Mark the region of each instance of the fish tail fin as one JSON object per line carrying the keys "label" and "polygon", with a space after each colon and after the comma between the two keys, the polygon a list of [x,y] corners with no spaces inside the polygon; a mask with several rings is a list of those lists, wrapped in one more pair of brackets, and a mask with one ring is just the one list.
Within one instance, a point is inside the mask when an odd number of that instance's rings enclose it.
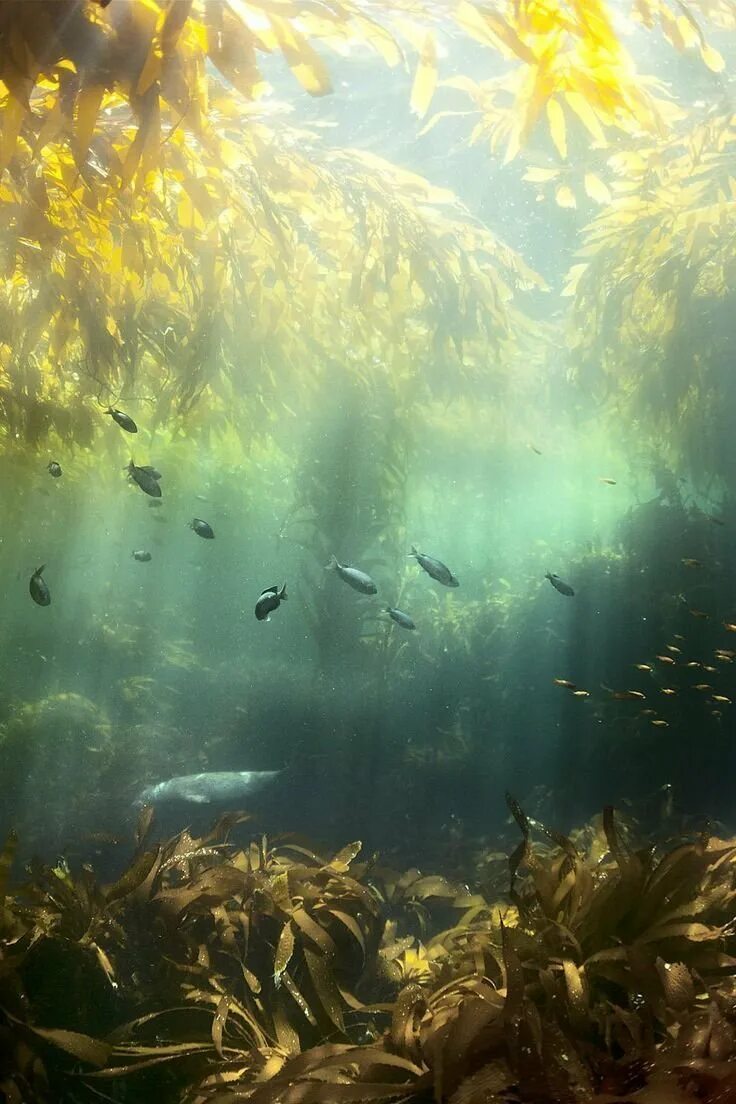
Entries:
{"label": "fish tail fin", "polygon": [[325,566],[325,570],[334,570],[337,566],[338,562],[336,557],[332,554],[329,561]]}
{"label": "fish tail fin", "polygon": [[415,545],[411,545],[411,551],[406,555],[412,556],[416,556],[418,555],[418,551]]}
{"label": "fish tail fin", "polygon": [[45,570],[46,564],[43,564],[39,567],[38,567],[34,573],[35,576],[39,576],[42,575],[43,571]]}
{"label": "fish tail fin", "polygon": [[286,582],[282,587],[280,592],[278,596],[281,601],[287,600],[286,586]]}
{"label": "fish tail fin", "polygon": [[551,581],[553,576],[552,575],[548,570],[545,574],[545,578]]}

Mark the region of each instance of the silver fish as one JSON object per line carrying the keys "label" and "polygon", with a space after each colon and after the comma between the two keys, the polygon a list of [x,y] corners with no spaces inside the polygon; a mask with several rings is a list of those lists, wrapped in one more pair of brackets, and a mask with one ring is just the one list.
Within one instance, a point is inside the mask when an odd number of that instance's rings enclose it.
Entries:
{"label": "silver fish", "polygon": [[557,591],[565,596],[573,597],[575,593],[574,589],[568,584],[563,581],[559,576],[554,573],[547,572],[544,577],[549,580],[551,584]]}
{"label": "silver fish", "polygon": [[408,630],[416,630],[416,625],[410,616],[397,608],[387,607],[386,611],[395,623]]}
{"label": "silver fish", "polygon": [[261,593],[255,607],[255,616],[259,621],[270,620],[269,614],[274,611],[279,607],[281,601],[287,600],[286,587],[286,583],[280,588],[276,585],[268,588]]}
{"label": "silver fish", "polygon": [[347,566],[339,563],[334,554],[325,568],[327,570],[332,570],[336,571],[340,578],[357,591],[364,594],[372,595],[377,593],[377,586],[371,577],[358,569]]}
{"label": "silver fish", "polygon": [[226,771],[222,772],[210,772],[174,777],[144,788],[135,804],[142,805],[148,804],[157,805],[179,803],[196,804],[212,804],[235,803],[251,798],[269,787],[279,775],[280,771]]}
{"label": "silver fish", "polygon": [[418,551],[413,545],[410,555],[414,556],[424,571],[441,584],[450,587],[459,587],[459,581],[445,564],[433,557],[427,555]]}
{"label": "silver fish", "polygon": [[136,561],[141,562],[149,562],[152,560],[152,556],[150,552],[145,550],[136,550],[132,552],[132,556]]}

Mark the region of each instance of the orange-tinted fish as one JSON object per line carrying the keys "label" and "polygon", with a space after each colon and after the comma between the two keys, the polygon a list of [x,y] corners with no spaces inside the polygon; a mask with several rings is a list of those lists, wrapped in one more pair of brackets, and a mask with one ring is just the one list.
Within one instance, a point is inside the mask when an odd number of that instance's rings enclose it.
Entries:
{"label": "orange-tinted fish", "polygon": [[556,678],[552,680],[554,684],[571,690],[575,690],[577,688],[575,684],[569,680]]}
{"label": "orange-tinted fish", "polygon": [[703,568],[703,563],[697,559],[691,558],[682,558],[681,562],[685,567],[692,568]]}
{"label": "orange-tinted fish", "polygon": [[663,655],[657,655],[656,659],[665,664],[674,665],[675,661],[671,656]]}

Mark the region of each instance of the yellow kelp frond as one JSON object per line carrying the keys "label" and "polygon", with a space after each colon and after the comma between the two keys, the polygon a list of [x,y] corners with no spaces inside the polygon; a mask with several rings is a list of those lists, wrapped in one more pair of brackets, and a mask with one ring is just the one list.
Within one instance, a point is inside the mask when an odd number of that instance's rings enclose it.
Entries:
{"label": "yellow kelp frond", "polygon": [[649,30],[658,25],[668,42],[680,52],[693,47],[699,51],[703,61],[708,68],[717,73],[724,69],[724,60],[718,51],[707,41],[701,21],[706,21],[721,29],[736,30],[736,3],[732,0],[689,0],[688,4],[677,0],[633,0],[632,18],[640,22]]}
{"label": "yellow kelp frond", "polygon": [[[197,136],[180,126],[157,149],[157,167],[143,165],[136,171],[145,188],[121,192],[118,182],[136,125],[115,92],[101,98],[106,125],[81,169],[67,143],[49,142],[36,158],[39,136],[27,127],[0,192],[3,220],[0,230],[0,397],[7,434],[35,442],[52,431],[79,444],[90,443],[96,404],[134,395],[155,405],[147,424],[162,424],[190,411],[206,392],[215,428],[240,406],[264,429],[292,388],[312,388],[323,364],[335,357],[348,372],[371,383],[380,373],[392,387],[414,379],[427,394],[486,371],[489,347],[498,360],[520,332],[512,301],[516,293],[540,282],[517,255],[472,221],[453,195],[370,154],[325,149],[310,132],[270,123],[268,114],[212,88],[209,122]],[[238,420],[244,439],[253,426]]]}
{"label": "yellow kelp frond", "polygon": [[586,227],[577,261],[569,273],[566,294],[574,298],[570,342],[576,357],[578,378],[600,393],[607,393],[614,384],[620,390],[616,403],[657,430],[667,429],[671,444],[688,449],[716,399],[711,365],[728,353],[728,331],[722,326],[733,307],[733,221],[736,210],[736,116],[714,116],[662,147],[622,150],[608,160],[615,177],[612,203]]}
{"label": "yellow kelp frond", "polygon": [[[351,0],[298,4],[288,0],[128,0],[103,8],[89,0],[0,0],[0,73],[3,119],[0,137],[0,170],[8,166],[32,111],[44,122],[43,141],[49,141],[63,130],[71,135],[76,159],[81,168],[94,135],[103,127],[107,93],[116,92],[136,115],[118,173],[126,184],[145,159],[155,160],[157,149],[171,124],[199,127],[206,115],[215,71],[248,100],[259,97],[266,88],[259,66],[259,55],[280,52],[299,83],[313,96],[332,91],[328,69],[310,39],[342,51],[357,44],[377,51],[388,64],[397,64],[403,55],[392,34]],[[43,101],[29,102],[38,90],[43,91]]]}
{"label": "yellow kelp frond", "polygon": [[614,26],[609,6],[601,0],[509,0],[495,7],[460,0],[455,14],[459,24],[470,36],[500,52],[505,59],[515,64],[509,73],[477,84],[467,80],[466,89],[482,114],[472,140],[489,139],[494,150],[504,145],[506,161],[513,159],[527,142],[538,123],[544,122],[560,158],[567,158],[570,128],[600,147],[607,145],[606,131],[612,129],[629,133],[665,134],[669,108],[659,83],[639,75]]}

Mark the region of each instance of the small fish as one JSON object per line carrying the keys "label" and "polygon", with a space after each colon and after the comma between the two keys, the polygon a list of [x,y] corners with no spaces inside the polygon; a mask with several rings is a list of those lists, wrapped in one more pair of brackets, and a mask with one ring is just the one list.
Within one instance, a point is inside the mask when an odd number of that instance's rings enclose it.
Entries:
{"label": "small fish", "polygon": [[640,716],[646,716],[651,717],[656,716],[656,711],[652,709],[645,709],[641,711]]}
{"label": "small fish", "polygon": [[650,665],[642,663],[638,663],[633,665],[635,669],[642,671],[651,673],[653,671],[653,667]]}
{"label": "small fish", "polygon": [[148,503],[149,508],[158,508],[163,506],[162,501],[158,499],[154,499]]}
{"label": "small fish", "polygon": [[681,561],[684,566],[688,568],[701,568],[704,566],[702,561],[692,558],[683,558]]}
{"label": "small fish", "polygon": [[736,624],[723,621],[723,626],[727,631],[732,632],[736,632]]}
{"label": "small fish", "polygon": [[215,535],[213,530],[207,522],[199,518],[195,518],[189,523],[189,527],[198,535],[204,539],[214,539]]}
{"label": "small fish", "polygon": [[678,634],[673,634],[673,638],[679,641],[684,641],[685,639],[684,635]]}
{"label": "small fish", "polygon": [[568,689],[573,690],[577,689],[577,685],[568,680],[555,678],[553,681],[554,684]]}
{"label": "small fish", "polygon": [[701,667],[703,665],[697,661],[689,661],[684,665],[688,668],[692,669]]}
{"label": "small fish", "polygon": [[542,451],[533,444],[529,443],[528,447],[537,455],[541,456],[542,455]]}
{"label": "small fish", "polygon": [[59,478],[62,474],[62,469],[60,464],[56,461],[50,461],[47,466],[47,470],[53,478]]}
{"label": "small fish", "polygon": [[105,413],[109,415],[122,429],[129,433],[133,434],[138,432],[138,428],[134,420],[127,414],[117,408],[108,407]]}
{"label": "small fish", "polygon": [[674,654],[681,654],[681,650],[678,646],[668,644],[666,646],[666,650]]}
{"label": "small fish", "polygon": [[269,614],[277,609],[282,601],[287,600],[286,587],[286,583],[279,589],[278,585],[271,586],[262,591],[257,601],[255,608],[255,615],[257,620],[261,621],[266,620],[270,620]]}
{"label": "small fish", "polygon": [[416,625],[410,616],[397,608],[391,607],[387,607],[385,612],[388,613],[392,620],[400,626],[408,630],[416,630]]}
{"label": "small fish", "polygon": [[662,719],[654,719],[650,722],[653,726],[660,727],[669,727],[669,723]]}
{"label": "small fish", "polygon": [[152,555],[149,551],[141,550],[137,550],[132,552],[132,556],[136,561],[141,562],[150,562],[152,559]]}
{"label": "small fish", "polygon": [[35,603],[41,606],[46,606],[50,605],[51,599],[49,588],[43,579],[42,574],[46,565],[41,565],[33,574],[30,579],[29,586],[29,591],[32,598]]}
{"label": "small fish", "polygon": [[459,581],[445,564],[433,557],[427,555],[418,551],[413,545],[409,555],[414,556],[419,564],[427,574],[443,585],[450,587],[459,587]]}
{"label": "small fish", "polygon": [[660,689],[664,695],[671,696],[675,696],[677,692],[676,688],[664,687]]}
{"label": "small fish", "polygon": [[662,663],[670,665],[675,665],[675,660],[671,656],[665,655],[657,655],[655,658]]}
{"label": "small fish", "polygon": [[371,577],[358,569],[341,564],[333,554],[330,561],[325,568],[327,570],[332,570],[336,571],[340,578],[355,590],[361,593],[371,595],[377,593],[377,586]]}
{"label": "small fish", "polygon": [[695,689],[702,692],[709,692],[713,690],[713,687],[709,684],[703,683],[699,683],[694,686],[694,690]]}
{"label": "small fish", "polygon": [[[695,608],[690,608],[688,612],[694,617],[700,619],[709,619],[710,615],[703,611]],[[736,631],[736,626],[734,626],[732,631]]]}
{"label": "small fish", "polygon": [[624,691],[610,691],[611,697],[616,700],[646,700],[646,696],[643,692],[630,690]]}
{"label": "small fish", "polygon": [[725,523],[722,519],[710,514],[706,514],[707,519],[713,523],[719,526],[724,527]]}
{"label": "small fish", "polygon": [[136,483],[143,492],[152,497],[157,498],[162,497],[162,492],[158,480],[161,476],[157,472],[149,466],[136,466],[132,458],[127,468],[128,475],[130,479]]}
{"label": "small fish", "polygon": [[599,477],[599,482],[603,484],[612,485],[616,485],[617,481],[609,477]]}
{"label": "small fish", "polygon": [[572,696],[579,698],[586,698],[590,696],[590,693],[586,690],[581,689],[577,689],[572,692]]}
{"label": "small fish", "polygon": [[545,572],[545,578],[549,580],[552,586],[560,593],[566,596],[572,597],[575,593],[574,589],[560,578],[556,573]]}
{"label": "small fish", "polygon": [[726,704],[732,704],[732,700],[728,697],[724,695],[713,695],[712,700],[715,702]]}
{"label": "small fish", "polygon": [[703,665],[703,670],[709,673],[713,673],[717,671],[717,667],[710,665]]}

